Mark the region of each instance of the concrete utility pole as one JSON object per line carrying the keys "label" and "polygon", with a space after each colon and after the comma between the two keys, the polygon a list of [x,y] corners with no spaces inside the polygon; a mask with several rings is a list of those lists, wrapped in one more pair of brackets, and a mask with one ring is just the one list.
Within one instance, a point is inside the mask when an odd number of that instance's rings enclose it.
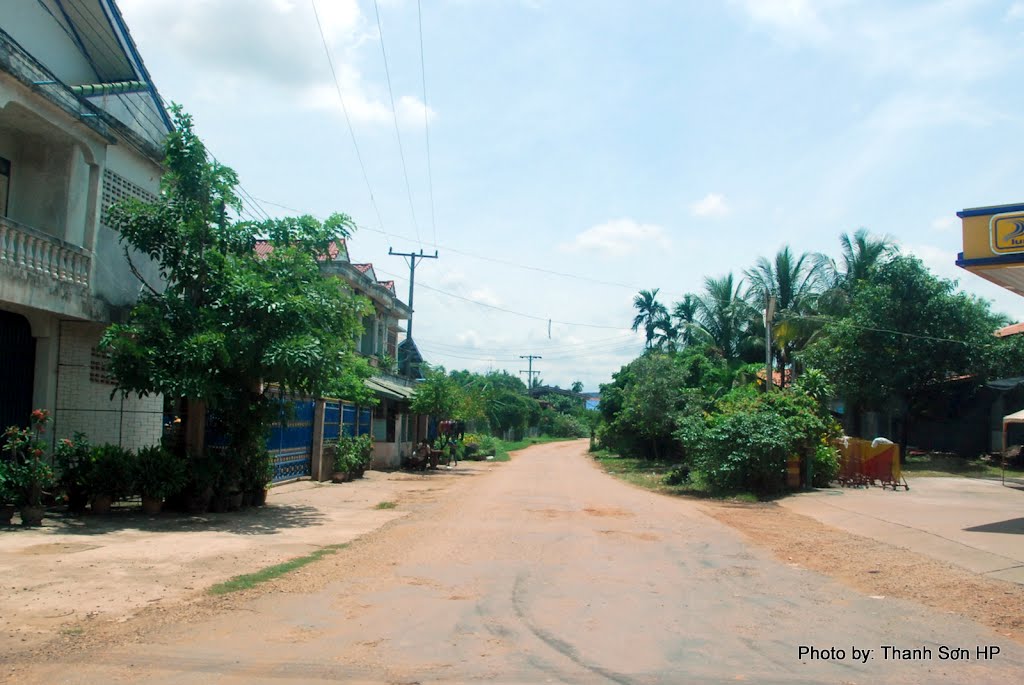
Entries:
{"label": "concrete utility pole", "polygon": [[410,275],[409,293],[408,304],[410,312],[407,329],[407,339],[412,339],[413,325],[413,311],[414,283],[415,271],[417,260],[430,259],[438,259],[438,253],[436,249],[434,256],[424,254],[422,249],[417,253],[404,253],[394,252],[393,248],[389,248],[389,255],[398,256],[409,257]]}
{"label": "concrete utility pole", "polygon": [[520,373],[528,373],[528,389],[532,388],[532,381],[534,373],[539,375],[540,371],[533,371],[532,367],[532,363],[534,359],[542,359],[542,357],[538,355],[520,355],[520,358],[528,359],[529,371],[520,371]]}
{"label": "concrete utility pole", "polygon": [[772,351],[772,322],[774,315],[776,300],[775,296],[767,296],[765,315],[765,343],[766,365],[766,378],[765,391],[770,392],[773,386]]}

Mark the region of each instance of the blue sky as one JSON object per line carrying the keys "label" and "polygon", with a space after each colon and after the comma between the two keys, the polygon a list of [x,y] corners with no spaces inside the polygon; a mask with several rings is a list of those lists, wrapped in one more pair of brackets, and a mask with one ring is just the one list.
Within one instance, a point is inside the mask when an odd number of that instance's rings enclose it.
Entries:
{"label": "blue sky", "polygon": [[[378,0],[382,32],[371,0],[316,0],[379,215],[372,204],[341,109],[309,0],[120,0],[119,4],[162,96],[185,106],[214,155],[240,172],[243,187],[271,214],[290,213],[272,203],[320,215],[344,210],[362,226],[349,245],[353,260],[373,262],[380,278],[393,278],[405,298],[408,268],[388,251],[439,250],[442,258],[417,268],[415,337],[428,360],[452,368],[525,370],[519,355],[536,354],[543,381],[566,386],[577,378],[593,389],[641,350],[642,339],[628,330],[636,290],[659,287],[666,304],[700,288],[704,277],[740,272],[783,246],[838,255],[838,235],[861,228],[890,236],[943,277],[953,278],[1015,320],[1024,320],[1024,301],[953,266],[962,242],[955,212],[966,207],[1022,201],[1022,95],[1015,85],[1024,71],[1024,2],[953,0],[942,2],[852,2],[845,0],[752,0],[714,3],[661,0],[422,0],[434,213],[429,192],[416,0]],[[383,35],[411,193],[407,192],[379,36]],[[451,295],[526,314],[529,318],[479,306]],[[523,268],[571,273],[574,279]]]}

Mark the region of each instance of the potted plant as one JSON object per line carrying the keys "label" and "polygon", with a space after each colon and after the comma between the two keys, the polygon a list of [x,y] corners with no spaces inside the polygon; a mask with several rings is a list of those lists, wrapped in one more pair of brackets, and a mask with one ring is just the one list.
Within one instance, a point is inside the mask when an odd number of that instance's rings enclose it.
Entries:
{"label": "potted plant", "polygon": [[92,466],[92,453],[90,444],[85,435],[79,432],[75,432],[72,438],[64,438],[58,442],[54,451],[55,464],[59,473],[58,484],[66,495],[69,510],[74,513],[81,513],[85,511],[89,498],[88,484],[89,472]]}
{"label": "potted plant", "polygon": [[186,483],[186,467],[184,462],[158,444],[138,450],[134,462],[134,480],[136,488],[140,493],[143,512],[149,515],[159,514],[162,508],[164,498],[180,490]]}
{"label": "potted plant", "polygon": [[16,499],[15,474],[12,468],[13,464],[6,459],[0,458],[0,525],[10,525],[14,513],[16,509],[15,503]]}
{"label": "potted plant", "polygon": [[114,502],[132,492],[133,486],[133,457],[130,451],[117,445],[107,444],[92,448],[92,463],[87,479],[92,511],[97,514],[108,514]]}
{"label": "potted plant", "polygon": [[24,429],[16,426],[9,427],[5,432],[5,443],[2,449],[9,454],[9,476],[13,482],[16,503],[20,508],[22,524],[26,526],[36,526],[41,524],[45,511],[42,501],[43,492],[52,486],[54,481],[52,469],[44,458],[46,443],[42,437],[49,421],[49,411],[36,409],[31,414],[29,427]]}
{"label": "potted plant", "polygon": [[263,447],[252,449],[247,455],[241,470],[241,485],[245,494],[244,500],[255,506],[261,506],[265,505],[269,485],[273,477],[273,463],[270,453]]}
{"label": "potted plant", "polygon": [[213,487],[217,479],[219,469],[214,457],[209,454],[193,455],[188,456],[186,463],[186,484],[184,488],[184,505],[187,512],[191,514],[201,514],[206,512],[209,507],[213,494]]}
{"label": "potted plant", "polygon": [[364,434],[353,439],[353,451],[356,463],[356,467],[353,475],[356,478],[363,478],[366,469],[368,469],[372,461],[373,441],[370,435]]}
{"label": "potted plant", "polygon": [[334,473],[332,477],[333,482],[338,483],[351,481],[359,464],[359,460],[354,448],[353,438],[344,436],[338,440],[334,463]]}

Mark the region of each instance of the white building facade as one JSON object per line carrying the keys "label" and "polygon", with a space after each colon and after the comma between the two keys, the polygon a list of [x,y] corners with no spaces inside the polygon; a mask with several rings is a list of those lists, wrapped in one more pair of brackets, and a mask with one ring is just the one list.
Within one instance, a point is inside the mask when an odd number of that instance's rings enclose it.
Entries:
{"label": "white building facade", "polygon": [[125,318],[141,288],[132,265],[154,283],[159,281],[152,265],[143,255],[127,256],[116,231],[108,226],[107,209],[128,196],[151,201],[160,191],[162,143],[172,125],[113,0],[0,0],[0,419],[0,430],[11,424],[25,425],[32,408],[47,408],[53,417],[53,435],[61,438],[82,430],[93,443],[115,443],[132,449],[157,442],[162,430],[162,398],[113,395],[114,385],[98,343],[107,324]]}

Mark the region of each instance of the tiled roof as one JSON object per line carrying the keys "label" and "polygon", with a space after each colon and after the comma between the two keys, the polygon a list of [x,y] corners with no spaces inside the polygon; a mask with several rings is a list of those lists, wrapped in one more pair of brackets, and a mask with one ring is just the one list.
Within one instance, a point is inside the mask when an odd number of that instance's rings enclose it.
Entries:
{"label": "tiled roof", "polygon": [[995,332],[995,336],[1000,337],[1004,337],[1024,333],[1024,323],[1017,323],[999,329]]}
{"label": "tiled roof", "polygon": [[[347,247],[344,239],[341,240],[333,241],[328,245],[328,251],[327,255],[322,255],[317,259],[320,261],[336,261],[340,253],[343,257],[347,255]],[[265,257],[272,253],[274,249],[273,245],[270,241],[264,240],[257,240],[255,246],[255,251],[259,257]]]}
{"label": "tiled roof", "polygon": [[353,266],[361,272],[365,274],[373,267],[372,263],[364,263],[362,264],[353,264]]}
{"label": "tiled roof", "polygon": [[387,281],[378,281],[379,284],[389,291],[394,295],[396,294],[395,283],[392,279]]}

